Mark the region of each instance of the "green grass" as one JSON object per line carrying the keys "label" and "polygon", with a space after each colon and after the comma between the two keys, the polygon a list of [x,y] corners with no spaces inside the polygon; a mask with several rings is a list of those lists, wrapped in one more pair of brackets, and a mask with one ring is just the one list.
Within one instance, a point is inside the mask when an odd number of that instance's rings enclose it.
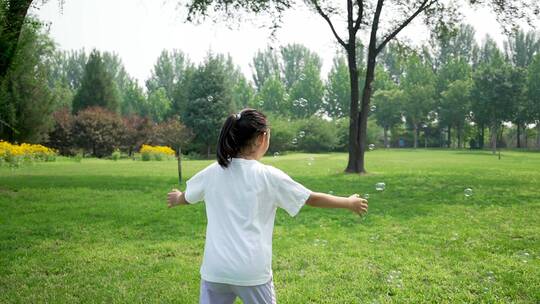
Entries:
{"label": "green grass", "polygon": [[[280,168],[312,190],[342,195],[371,193],[368,216],[361,218],[347,211],[304,207],[294,219],[281,210],[277,213],[274,234],[273,269],[278,302],[284,303],[540,303],[540,153],[503,152],[501,161],[488,152],[404,150],[378,151],[366,154],[369,174],[362,176],[341,173],[346,163],[346,154],[296,154],[264,159],[263,162]],[[202,258],[206,222],[204,204],[166,209],[166,192],[178,182],[175,161],[151,162],[84,159],[79,163],[66,159],[50,163],[40,163],[17,169],[0,168],[0,303],[145,302],[197,303],[199,291],[199,269]],[[208,165],[210,161],[185,161],[183,174],[188,177]],[[373,185],[381,180],[387,184],[384,192],[376,193]],[[464,197],[463,191],[468,186],[475,191],[471,198]]]}

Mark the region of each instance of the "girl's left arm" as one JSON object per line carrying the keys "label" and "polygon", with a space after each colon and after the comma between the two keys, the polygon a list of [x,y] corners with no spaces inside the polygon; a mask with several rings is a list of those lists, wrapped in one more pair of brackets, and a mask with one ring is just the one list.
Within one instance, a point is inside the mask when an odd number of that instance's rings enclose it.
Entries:
{"label": "girl's left arm", "polygon": [[185,198],[185,192],[182,192],[177,189],[173,189],[172,191],[167,194],[167,199],[168,207],[171,208],[180,205],[187,205],[188,203]]}

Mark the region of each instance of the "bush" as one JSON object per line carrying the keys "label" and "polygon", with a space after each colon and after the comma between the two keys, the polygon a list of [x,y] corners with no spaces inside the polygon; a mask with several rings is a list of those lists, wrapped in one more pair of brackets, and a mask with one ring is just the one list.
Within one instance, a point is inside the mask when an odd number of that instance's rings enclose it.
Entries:
{"label": "bush", "polygon": [[115,161],[119,160],[121,156],[121,153],[119,149],[115,149],[113,153],[111,155],[111,159]]}
{"label": "bush", "polygon": [[150,142],[155,145],[161,145],[171,147],[174,151],[178,151],[179,147],[186,146],[190,142],[193,137],[193,132],[180,122],[178,118],[171,118],[166,121],[162,122],[158,124],[153,127]]}
{"label": "bush", "polygon": [[67,156],[74,155],[73,146],[73,136],[72,131],[74,118],[73,117],[70,110],[66,108],[63,109],[55,112],[54,111],[53,116],[54,123],[53,130],[49,134],[48,145],[58,150],[61,155],[65,155]]}
{"label": "bush", "polygon": [[152,146],[143,144],[139,152],[141,153],[142,159],[143,161],[147,161],[154,160],[161,161],[164,159],[169,159],[174,158],[175,152],[170,147],[166,146]]}
{"label": "bush", "polygon": [[293,143],[293,139],[295,139],[297,135],[297,124],[289,119],[281,116],[275,116],[271,114],[267,116],[271,130],[271,137],[269,151],[271,153],[292,150],[296,149],[296,144]]}
{"label": "bush", "polygon": [[11,166],[19,166],[25,162],[40,161],[53,161],[56,159],[57,151],[54,150],[39,144],[30,144],[24,143],[20,145],[14,144],[0,140],[0,156],[1,164],[7,164]]}
{"label": "bush", "polygon": [[299,121],[298,144],[299,149],[308,152],[328,152],[334,150],[338,144],[338,133],[335,121],[330,121],[314,116],[310,117],[310,118]]}
{"label": "bush", "polygon": [[77,145],[97,157],[110,156],[114,149],[119,147],[122,138],[125,131],[123,123],[120,117],[116,114],[99,107],[91,107],[79,112],[75,119],[73,127],[73,132]]}

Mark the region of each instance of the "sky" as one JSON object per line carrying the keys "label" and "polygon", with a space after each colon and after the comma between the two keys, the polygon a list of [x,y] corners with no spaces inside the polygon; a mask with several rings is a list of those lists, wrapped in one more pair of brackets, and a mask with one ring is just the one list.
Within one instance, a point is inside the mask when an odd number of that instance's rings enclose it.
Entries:
{"label": "sky", "polygon": [[[270,39],[270,30],[262,25],[269,22],[263,17],[252,17],[251,20],[229,26],[224,22],[215,23],[209,20],[205,21],[198,25],[184,22],[186,14],[184,9],[178,6],[175,0],[65,0],[61,7],[60,0],[49,0],[45,5],[32,9],[31,13],[48,24],[51,36],[56,42],[59,49],[68,50],[84,48],[88,52],[94,48],[103,51],[115,52],[120,56],[128,73],[137,79],[142,86],[149,75],[162,49],[179,49],[186,53],[192,61],[199,64],[209,52],[230,54],[235,62],[250,80],[252,72],[250,64],[257,50],[266,48],[270,43],[274,48],[290,43],[300,43],[318,53],[323,58],[322,77],[331,69],[332,60],[338,49],[338,45],[329,27],[320,16],[303,7],[287,11],[283,19],[282,27],[277,32],[274,40]],[[505,37],[494,16],[486,9],[466,11],[464,21],[475,27],[477,41],[481,42],[487,33],[501,45]],[[416,24],[405,29],[397,38],[410,40],[414,44],[420,44],[429,38],[426,28]]]}

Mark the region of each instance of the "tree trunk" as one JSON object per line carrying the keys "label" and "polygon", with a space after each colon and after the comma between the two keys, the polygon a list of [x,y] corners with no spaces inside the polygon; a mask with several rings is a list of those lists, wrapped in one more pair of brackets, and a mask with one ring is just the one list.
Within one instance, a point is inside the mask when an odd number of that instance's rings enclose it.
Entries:
{"label": "tree trunk", "polygon": [[481,124],[479,128],[480,128],[479,133],[479,149],[483,149],[484,147],[484,129],[485,129],[483,124]]}
{"label": "tree trunk", "polygon": [[416,123],[413,124],[414,128],[414,149],[416,149],[418,145],[418,127]]}
{"label": "tree trunk", "polygon": [[448,125],[447,130],[447,147],[450,148],[451,148],[451,127],[452,126]]}
{"label": "tree trunk", "polygon": [[524,147],[526,150],[528,147],[528,143],[527,128],[527,124],[525,124],[523,130]]}
{"label": "tree trunk", "polygon": [[517,127],[517,144],[516,146],[518,149],[521,148],[520,139],[520,123],[518,122],[516,123]]}
{"label": "tree trunk", "polygon": [[537,128],[537,149],[540,149],[540,122],[538,122],[536,126]]}
{"label": "tree trunk", "polygon": [[33,0],[12,0],[2,5],[8,7],[7,11],[4,14],[3,19],[0,23],[0,28],[4,28],[0,33],[0,57],[0,79],[5,76],[11,64],[16,53],[22,28],[29,8]]}
{"label": "tree trunk", "polygon": [[493,124],[490,129],[490,136],[491,140],[490,141],[492,152],[492,154],[496,155],[497,143],[497,126],[494,124]]}
{"label": "tree trunk", "polygon": [[389,148],[388,139],[388,126],[385,126],[384,129],[384,146],[385,148]]}
{"label": "tree trunk", "polygon": [[211,147],[208,143],[207,148],[207,159],[210,159],[211,149]]}
{"label": "tree trunk", "polygon": [[461,149],[462,147],[462,142],[461,138],[462,140],[461,134],[462,136],[461,132],[462,134],[462,128],[458,126],[456,132],[457,130],[457,138],[458,142],[457,145],[458,149]]}
{"label": "tree trunk", "polygon": [[357,173],[361,172],[361,168],[360,157],[361,159],[360,147],[358,141],[359,136],[358,107],[359,94],[358,81],[358,72],[356,64],[356,47],[354,44],[354,47],[347,49],[350,84],[351,88],[349,133],[349,144],[348,148],[349,156],[347,168],[345,170],[346,172]]}
{"label": "tree trunk", "polygon": [[427,134],[426,129],[428,128],[424,128],[424,139],[425,149],[427,149]]}

